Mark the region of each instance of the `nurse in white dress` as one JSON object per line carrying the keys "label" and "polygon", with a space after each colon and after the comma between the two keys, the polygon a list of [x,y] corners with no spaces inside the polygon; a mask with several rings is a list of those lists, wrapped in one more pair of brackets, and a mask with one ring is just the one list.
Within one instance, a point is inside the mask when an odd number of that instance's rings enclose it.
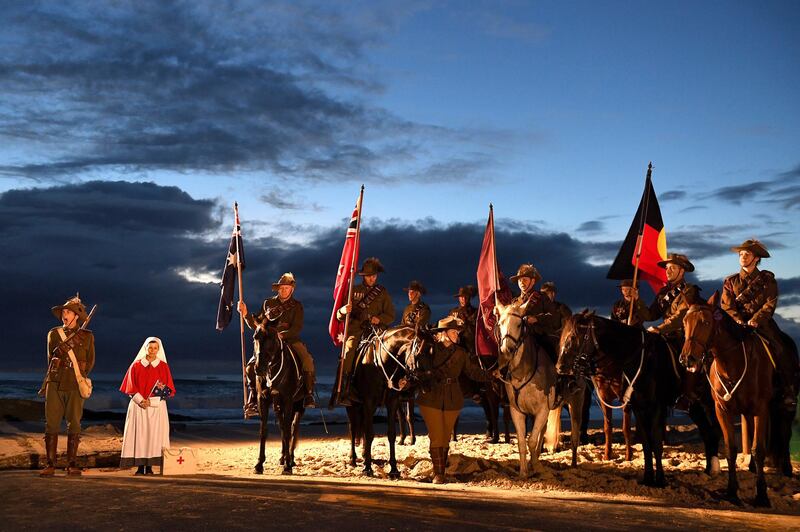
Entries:
{"label": "nurse in white dress", "polygon": [[156,337],[149,337],[145,341],[128,370],[119,390],[131,397],[128,408],[124,431],[120,468],[139,466],[135,474],[153,474],[152,465],[162,466],[162,448],[169,448],[169,421],[166,400],[160,398],[166,385],[171,391],[170,397],[175,394],[175,388],[161,340]]}

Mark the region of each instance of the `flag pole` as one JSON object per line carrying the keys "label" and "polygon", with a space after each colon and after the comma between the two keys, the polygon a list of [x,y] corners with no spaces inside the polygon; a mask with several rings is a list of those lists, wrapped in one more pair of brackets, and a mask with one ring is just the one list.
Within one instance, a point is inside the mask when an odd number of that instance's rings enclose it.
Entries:
{"label": "flag pole", "polygon": [[[640,258],[643,244],[643,232],[649,206],[650,189],[652,188],[651,178],[653,165],[651,160],[648,165],[644,195],[644,207],[642,215],[640,219],[640,224],[637,238],[635,259],[634,266],[634,273],[632,281],[634,290],[637,290],[637,284]],[[629,309],[629,313],[627,321],[628,326],[632,322],[635,298],[632,298]]]}
{"label": "flag pole", "polygon": [[[354,275],[357,264],[356,250],[360,250],[360,232],[361,218],[364,190],[364,186],[362,183],[358,202],[356,228],[354,247],[354,252],[351,259],[350,272],[348,291],[347,305],[351,306],[354,286]],[[346,314],[344,328],[344,333],[345,337],[342,346],[340,354],[336,382],[336,397],[338,397],[342,387],[342,380],[344,368],[344,362],[347,339],[347,333],[351,317],[351,312]]]}
{"label": "flag pole", "polygon": [[[241,230],[238,209],[238,202],[234,202],[234,206],[236,237],[236,248],[238,285],[239,301],[240,305],[243,300],[243,281],[241,257],[240,243],[241,239]],[[245,412],[247,403],[247,387],[246,364],[245,329],[244,328],[244,318],[241,312],[239,312],[241,349],[243,398],[243,412]]]}
{"label": "flag pole", "polygon": [[492,241],[492,251],[494,271],[495,288],[494,292],[495,298],[495,306],[498,302],[498,297],[497,295],[500,288],[499,277],[499,270],[498,266],[496,253],[495,234],[494,219],[493,214],[493,205],[491,202],[489,206],[490,210],[490,214],[489,212],[491,231]]}

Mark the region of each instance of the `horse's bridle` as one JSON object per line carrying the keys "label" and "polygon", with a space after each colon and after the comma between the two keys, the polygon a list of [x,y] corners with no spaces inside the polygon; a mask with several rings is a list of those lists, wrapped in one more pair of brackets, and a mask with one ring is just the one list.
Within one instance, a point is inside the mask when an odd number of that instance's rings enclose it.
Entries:
{"label": "horse's bridle", "polygon": [[589,321],[587,324],[575,323],[574,326],[576,332],[582,329],[585,329],[582,340],[578,347],[578,352],[573,363],[573,370],[576,376],[581,376],[585,377],[593,375],[596,369],[592,355],[596,353],[602,353],[599,343],[596,337],[594,316],[588,316]]}
{"label": "horse's bridle", "polygon": [[494,335],[499,348],[501,348],[505,340],[508,339],[513,342],[511,352],[515,353],[524,340],[527,332],[527,324],[524,315],[516,312],[511,312],[507,315],[512,316],[520,319],[522,325],[521,325],[519,337],[514,336],[510,334],[501,335],[497,327],[494,328]]}
{"label": "horse's bridle", "polygon": [[[697,313],[702,313],[707,310],[711,316],[710,321],[711,327],[709,335],[703,344],[695,335],[685,336],[684,341],[690,346],[695,345],[699,347],[700,355],[699,366],[707,369],[713,361],[713,354],[708,348],[716,334],[716,325],[714,317],[713,310],[698,307],[689,309],[684,316],[684,318],[690,314]],[[681,356],[681,363],[689,370],[688,366],[683,360],[683,356]],[[688,363],[688,356],[686,361]]]}

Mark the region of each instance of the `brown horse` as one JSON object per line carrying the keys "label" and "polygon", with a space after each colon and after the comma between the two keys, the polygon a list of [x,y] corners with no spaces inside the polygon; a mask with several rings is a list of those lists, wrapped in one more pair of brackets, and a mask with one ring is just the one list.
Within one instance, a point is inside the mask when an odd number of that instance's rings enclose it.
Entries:
{"label": "brown horse", "polygon": [[736,467],[737,446],[735,441],[734,420],[742,414],[754,428],[755,442],[756,491],[754,506],[770,506],[764,472],[764,462],[766,451],[766,441],[770,411],[770,403],[773,397],[773,367],[764,345],[757,335],[740,327],[719,305],[719,295],[717,291],[706,304],[693,304],[684,317],[685,342],[680,357],[681,362],[691,373],[704,369],[711,386],[716,412],[728,451],[728,483],[726,497],[740,505]]}
{"label": "brown horse", "polygon": [[626,403],[616,406],[611,404],[615,399],[622,401],[624,390],[622,374],[612,377],[597,374],[591,377],[603,414],[603,429],[605,440],[603,459],[608,461],[614,457],[612,450],[613,426],[613,410],[622,409],[622,429],[625,445],[625,461],[632,461],[631,405]]}

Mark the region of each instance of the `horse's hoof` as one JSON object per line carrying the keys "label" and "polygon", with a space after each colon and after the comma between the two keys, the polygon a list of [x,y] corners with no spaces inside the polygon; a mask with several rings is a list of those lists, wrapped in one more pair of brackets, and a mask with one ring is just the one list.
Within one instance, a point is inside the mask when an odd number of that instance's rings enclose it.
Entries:
{"label": "horse's hoof", "polygon": [[285,464],[285,460],[282,456],[279,461],[279,465],[283,465]]}
{"label": "horse's hoof", "polygon": [[728,491],[725,491],[722,499],[735,505],[741,507],[743,506],[743,503],[736,492],[732,493]]}
{"label": "horse's hoof", "polygon": [[657,478],[652,485],[652,487],[659,488],[666,488],[667,484],[665,478],[661,477],[662,478]]}
{"label": "horse's hoof", "polygon": [[753,506],[763,508],[767,508],[771,507],[770,500],[766,494],[756,496],[753,502]]}
{"label": "horse's hoof", "polygon": [[257,464],[254,468],[253,470],[255,474],[263,474],[264,468],[263,470],[263,465],[259,464]]}
{"label": "horse's hoof", "polygon": [[721,471],[720,467],[720,463],[717,456],[712,456],[709,460],[708,466],[706,471],[709,476],[714,477],[718,475]]}
{"label": "horse's hoof", "polygon": [[403,446],[405,446],[405,440],[400,440],[398,443],[398,445]]}
{"label": "horse's hoof", "polygon": [[374,477],[374,473],[372,469],[366,469],[366,467],[363,471],[363,474],[368,477]]}
{"label": "horse's hoof", "polygon": [[284,468],[282,471],[282,475],[292,475],[292,473],[293,473],[291,468]]}
{"label": "horse's hoof", "polygon": [[349,465],[350,467],[355,468],[357,465],[357,463],[355,459],[351,460],[350,459]]}
{"label": "horse's hoof", "polygon": [[416,441],[415,437],[414,439],[413,437],[410,441],[410,445],[415,445]]}
{"label": "horse's hoof", "polygon": [[399,471],[390,471],[389,475],[388,476],[390,480],[399,480],[401,477],[401,475]]}

